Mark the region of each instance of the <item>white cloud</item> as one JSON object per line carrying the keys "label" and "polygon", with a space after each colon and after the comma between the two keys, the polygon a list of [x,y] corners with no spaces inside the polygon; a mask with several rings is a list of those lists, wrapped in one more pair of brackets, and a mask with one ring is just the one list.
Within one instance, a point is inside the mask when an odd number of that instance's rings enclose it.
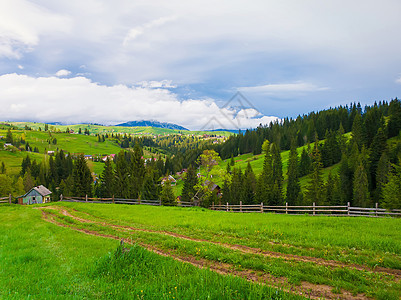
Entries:
{"label": "white cloud", "polygon": [[58,71],[54,74],[58,77],[62,77],[69,76],[71,73],[71,71],[64,69],[62,69]]}
{"label": "white cloud", "polygon": [[218,120],[220,125],[234,129],[238,126],[242,128],[251,128],[263,123],[267,123],[278,118],[261,116],[251,109],[247,112],[248,118],[244,117],[246,112],[235,113],[228,108],[220,110],[213,99],[191,99],[180,101],[177,95],[166,89],[143,86],[129,87],[125,85],[119,85],[107,86],[96,83],[85,77],[76,77],[63,79],[56,77],[42,77],[36,78],[25,75],[12,74],[0,75],[0,107],[5,108],[0,111],[0,120],[26,120],[52,122],[56,121],[69,123],[88,122],[94,122],[108,124],[113,124],[125,121],[148,119],[154,119],[167,122],[176,123],[191,129],[203,128],[211,120]]}
{"label": "white cloud", "polygon": [[25,68],[21,65],[16,66],[19,68],[17,69],[23,70]]}
{"label": "white cloud", "polygon": [[135,40],[136,38],[145,33],[145,31],[148,31],[156,27],[162,26],[166,23],[176,20],[176,16],[169,16],[167,17],[162,17],[151,21],[140,26],[135,27],[129,30],[127,34],[124,39],[123,44],[125,46],[131,41]]}
{"label": "white cloud", "polygon": [[0,57],[19,58],[26,52],[32,51],[35,46],[39,44],[40,36],[44,34],[49,35],[55,33],[59,34],[68,31],[70,24],[69,19],[61,15],[56,15],[41,7],[25,0],[2,0],[0,3]]}
{"label": "white cloud", "polygon": [[395,80],[396,83],[401,84],[401,75],[399,78]]}
{"label": "white cloud", "polygon": [[173,84],[172,85],[172,80],[163,80],[161,81],[143,81],[138,83],[137,85],[142,87],[145,88],[176,88],[177,86]]}
{"label": "white cloud", "polygon": [[252,93],[265,94],[292,93],[297,92],[311,92],[324,91],[330,89],[327,87],[319,87],[314,84],[305,82],[297,82],[295,83],[290,83],[270,84],[257,86],[245,87],[240,87],[238,88],[240,91]]}

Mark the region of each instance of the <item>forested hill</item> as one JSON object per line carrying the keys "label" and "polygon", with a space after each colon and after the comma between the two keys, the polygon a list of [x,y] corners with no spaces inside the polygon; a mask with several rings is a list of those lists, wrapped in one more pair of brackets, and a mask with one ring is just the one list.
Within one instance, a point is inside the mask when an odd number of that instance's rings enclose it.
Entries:
{"label": "forested hill", "polygon": [[359,147],[365,146],[366,148],[370,148],[374,138],[377,133],[379,128],[383,129],[386,138],[397,136],[401,127],[401,102],[396,98],[389,103],[386,101],[375,103],[371,106],[365,106],[363,109],[360,104],[352,104],[328,109],[317,112],[312,112],[306,115],[300,116],[294,119],[290,118],[285,118],[281,123],[277,122],[259,126],[254,130],[248,130],[230,138],[224,145],[219,145],[215,148],[223,159],[228,158],[232,155],[236,156],[240,154],[249,153],[260,154],[263,141],[266,139],[278,145],[281,150],[290,150],[292,140],[297,147],[302,146],[315,141],[315,133],[319,140],[326,139],[335,132],[344,133],[353,131]]}
{"label": "forested hill", "polygon": [[183,130],[188,131],[188,129],[179,125],[170,123],[162,122],[151,120],[143,120],[139,121],[133,121],[122,123],[115,126],[132,127],[150,127],[163,128],[177,130]]}

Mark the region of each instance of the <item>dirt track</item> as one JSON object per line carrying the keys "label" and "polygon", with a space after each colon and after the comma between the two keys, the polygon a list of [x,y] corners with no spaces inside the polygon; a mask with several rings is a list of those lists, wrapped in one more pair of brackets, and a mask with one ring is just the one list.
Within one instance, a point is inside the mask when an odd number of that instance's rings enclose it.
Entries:
{"label": "dirt track", "polygon": [[[43,219],[56,225],[69,228],[87,234],[121,240],[116,231],[116,235],[108,234],[104,234],[96,231],[79,228],[71,224],[67,224],[57,221],[57,216],[49,211],[55,210],[63,215],[73,219],[81,223],[91,223],[110,228],[114,228],[124,232],[139,231],[154,233],[191,241],[215,244],[233,250],[260,255],[267,257],[278,258],[289,261],[304,262],[311,262],[323,266],[341,268],[353,268],[359,270],[374,272],[378,272],[396,277],[398,281],[401,277],[401,271],[392,269],[382,268],[376,268],[373,270],[366,266],[351,264],[345,264],[341,262],[312,257],[295,255],[269,251],[262,251],[261,249],[253,248],[241,245],[234,245],[194,238],[171,232],[152,230],[112,224],[102,221],[97,221],[78,217],[63,207],[53,206],[43,207],[42,213]],[[147,249],[160,255],[171,257],[179,261],[191,264],[200,268],[207,268],[218,273],[226,275],[230,274],[244,278],[250,281],[257,282],[282,289],[289,292],[309,297],[313,299],[369,299],[364,295],[352,295],[350,292],[343,290],[341,294],[337,294],[333,293],[333,287],[325,285],[314,284],[307,282],[303,282],[298,286],[290,285],[286,279],[282,277],[275,277],[269,274],[259,271],[243,268],[239,268],[231,264],[223,263],[196,257],[189,255],[179,255],[171,251],[155,248],[157,247],[142,242],[138,244]],[[132,243],[136,242],[129,239],[123,239],[127,243]],[[88,217],[93,217],[88,214]]]}

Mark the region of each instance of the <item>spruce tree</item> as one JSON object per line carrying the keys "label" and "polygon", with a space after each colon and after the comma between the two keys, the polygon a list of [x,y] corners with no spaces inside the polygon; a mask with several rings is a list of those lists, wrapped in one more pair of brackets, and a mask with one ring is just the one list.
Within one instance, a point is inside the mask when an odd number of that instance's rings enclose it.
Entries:
{"label": "spruce tree", "polygon": [[25,192],[27,192],[35,186],[35,183],[33,177],[32,179],[30,168],[28,167],[24,175],[23,180],[24,188]]}
{"label": "spruce tree", "polygon": [[243,204],[247,205],[254,204],[255,204],[255,198],[256,182],[256,178],[252,168],[250,162],[248,162],[247,167],[244,174],[243,189]]}
{"label": "spruce tree", "polygon": [[187,202],[192,201],[193,198],[196,192],[196,191],[195,187],[198,182],[196,171],[192,164],[188,167],[185,177],[181,198],[181,200]]}
{"label": "spruce tree", "polygon": [[243,199],[243,179],[242,172],[240,168],[234,168],[232,176],[231,187],[230,185],[231,193],[231,204],[239,204]]}
{"label": "spruce tree", "polygon": [[129,167],[126,159],[124,150],[121,150],[116,159],[116,163],[114,174],[114,186],[115,196],[119,198],[122,198],[129,199],[130,193],[129,169]]}
{"label": "spruce tree", "polygon": [[[74,196],[81,197],[88,195],[88,197],[92,197],[92,187],[93,179],[89,168],[87,164],[83,154],[80,154],[76,160],[74,164],[73,175],[74,186],[73,190]],[[53,182],[54,185],[54,181]]]}
{"label": "spruce tree", "polygon": [[388,180],[388,181],[385,185],[382,192],[383,198],[383,207],[389,209],[401,209],[401,165],[392,165],[393,167],[393,171],[389,173]]}
{"label": "spruce tree", "polygon": [[391,171],[391,166],[387,152],[385,150],[382,155],[379,161],[376,173],[376,190],[374,193],[374,198],[380,205],[383,199],[383,189],[388,182],[389,180],[389,175]]}
{"label": "spruce tree", "polygon": [[268,204],[271,198],[271,192],[273,188],[273,178],[272,161],[272,157],[270,149],[270,144],[268,140],[263,143],[262,148],[265,154],[262,173],[260,175],[257,181],[256,190],[256,199],[257,203],[262,203]]}
{"label": "spruce tree", "polygon": [[162,205],[167,206],[171,206],[175,205],[175,197],[173,189],[172,189],[170,181],[167,180],[164,184],[160,195],[160,198]]}
{"label": "spruce tree", "polygon": [[323,191],[322,168],[321,158],[320,153],[318,147],[318,141],[315,141],[314,148],[312,154],[313,161],[312,165],[312,169],[311,178],[309,184],[307,188],[306,199],[309,205],[313,203],[320,204],[323,202],[323,195],[324,197]]}
{"label": "spruce tree", "polygon": [[282,189],[283,181],[282,164],[279,146],[275,143],[273,143],[272,146],[272,167],[273,185],[273,189],[271,195],[271,199],[269,203],[269,205],[282,205],[283,203],[283,194]]}
{"label": "spruce tree", "polygon": [[299,180],[298,171],[298,156],[297,151],[295,146],[295,142],[291,143],[291,148],[289,156],[287,176],[288,176],[288,181],[286,195],[286,201],[287,201],[289,205],[293,205],[300,204],[299,200],[299,196],[301,191]]}
{"label": "spruce tree", "polygon": [[131,188],[130,195],[133,199],[137,199],[140,195],[140,193],[142,190],[143,181],[145,176],[145,170],[144,161],[142,158],[143,152],[138,143],[136,143],[134,147],[134,151],[132,155],[131,154],[130,178],[130,182]]}
{"label": "spruce tree", "polygon": [[357,169],[355,171],[353,183],[353,205],[357,206],[358,207],[368,207],[370,204],[370,198],[368,184],[368,179],[367,174],[361,159],[360,158]]}
{"label": "spruce tree", "polygon": [[114,194],[114,183],[113,185],[114,177],[114,172],[111,160],[107,156],[102,174],[100,177],[100,192],[102,197],[109,198],[113,196]]}

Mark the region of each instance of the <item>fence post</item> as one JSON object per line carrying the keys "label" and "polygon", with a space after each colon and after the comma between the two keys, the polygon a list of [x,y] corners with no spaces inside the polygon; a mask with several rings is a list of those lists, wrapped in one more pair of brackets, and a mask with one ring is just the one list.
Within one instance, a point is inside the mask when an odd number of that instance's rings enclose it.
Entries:
{"label": "fence post", "polygon": [[159,206],[162,206],[162,202],[160,198],[159,201]]}
{"label": "fence post", "polygon": [[214,208],[215,205],[213,201],[212,206],[212,210],[216,210]]}
{"label": "fence post", "polygon": [[315,215],[315,202],[313,202],[313,215]]}
{"label": "fence post", "polygon": [[88,195],[86,193],[85,198],[86,203],[88,200]]}
{"label": "fence post", "polygon": [[13,195],[9,194],[9,198],[8,201],[9,199],[9,204],[13,203],[12,202],[12,196]]}
{"label": "fence post", "polygon": [[229,205],[227,201],[226,206],[226,212],[230,211],[229,210]]}
{"label": "fence post", "polygon": [[115,204],[115,202],[114,193],[112,196],[112,203]]}
{"label": "fence post", "polygon": [[377,217],[378,216],[377,211],[378,213],[378,203],[375,203],[375,216]]}
{"label": "fence post", "polygon": [[349,217],[350,215],[350,202],[347,202],[347,213]]}
{"label": "fence post", "polygon": [[242,201],[240,201],[240,212],[242,212]]}
{"label": "fence post", "polygon": [[141,199],[139,195],[138,200],[138,205],[142,204],[141,203]]}
{"label": "fence post", "polygon": [[286,202],[286,214],[288,214],[288,202]]}
{"label": "fence post", "polygon": [[263,202],[261,202],[260,207],[260,212],[263,213]]}
{"label": "fence post", "polygon": [[63,196],[64,195],[60,194],[60,201],[63,201]]}

